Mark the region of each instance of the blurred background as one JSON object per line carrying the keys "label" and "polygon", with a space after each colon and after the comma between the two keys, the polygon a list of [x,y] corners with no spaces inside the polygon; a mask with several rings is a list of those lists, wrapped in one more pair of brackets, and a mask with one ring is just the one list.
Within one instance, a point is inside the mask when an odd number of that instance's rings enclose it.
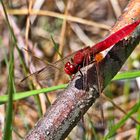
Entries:
{"label": "blurred background", "polygon": [[[67,84],[71,79],[63,72],[64,63],[69,60],[74,52],[87,46],[91,46],[104,39],[107,35],[119,16],[121,15],[128,2],[128,0],[74,0],[5,0],[4,3],[6,7],[9,20],[14,31],[17,42],[18,49],[14,48],[14,79],[15,83],[14,85],[16,93],[31,91],[35,89],[47,88],[62,84]],[[102,140],[115,125],[125,117],[128,118],[123,121],[116,131],[112,139],[119,140],[123,140],[127,139],[134,140],[139,129],[137,120],[139,115],[139,111],[132,115],[134,118],[127,114],[129,111],[133,111],[133,106],[137,104],[139,97],[140,81],[139,77],[134,79],[129,79],[113,81],[110,84],[105,90],[103,94],[89,110],[84,117],[84,122],[81,121],[72,131],[66,140]],[[13,102],[13,122],[12,131],[13,129],[12,137],[14,140],[18,140],[22,139],[38,120],[46,111],[51,103],[53,102],[63,89],[37,95]],[[2,5],[0,3],[0,96],[6,95],[8,88],[8,62],[11,50],[11,36],[3,11]],[[140,69],[140,46],[138,46],[129,58],[121,70],[122,71],[135,71]],[[6,106],[5,104],[0,104],[0,137],[4,127],[4,122]],[[20,81],[29,75],[31,75],[22,82]],[[111,104],[112,100],[115,105]],[[119,107],[123,109],[122,111]],[[124,109],[126,113],[123,112]]]}

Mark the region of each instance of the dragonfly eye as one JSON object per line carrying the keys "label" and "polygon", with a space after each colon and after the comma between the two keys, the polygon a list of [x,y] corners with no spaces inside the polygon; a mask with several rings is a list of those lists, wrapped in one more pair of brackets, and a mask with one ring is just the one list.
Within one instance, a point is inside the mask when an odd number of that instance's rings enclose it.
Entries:
{"label": "dragonfly eye", "polygon": [[76,66],[69,62],[68,61],[65,65],[64,71],[69,75],[75,74],[78,70]]}

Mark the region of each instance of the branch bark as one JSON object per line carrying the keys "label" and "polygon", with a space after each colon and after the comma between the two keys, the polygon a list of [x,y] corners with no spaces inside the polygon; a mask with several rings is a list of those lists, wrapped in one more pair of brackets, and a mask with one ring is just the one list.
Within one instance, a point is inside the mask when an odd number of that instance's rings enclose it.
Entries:
{"label": "branch bark", "polygon": [[[35,126],[29,133],[25,138],[25,140],[61,140],[65,139],[70,132],[74,127],[80,120],[81,118],[95,101],[99,96],[98,82],[98,78],[99,78],[100,83],[101,91],[106,87],[114,76],[115,76],[122,66],[131,53],[135,48],[139,42],[140,40],[140,27],[138,27],[133,34],[133,35],[126,40],[124,40],[115,45],[103,60],[98,64],[99,72],[98,77],[97,77],[96,69],[95,64],[92,64],[82,69],[83,77],[79,76],[79,73],[77,73],[75,79],[72,81],[70,83],[66,90],[61,94],[51,106],[43,117],[37,122]],[[128,5],[123,14],[119,19],[118,21],[112,29],[111,33],[114,32],[123,26],[124,26],[129,23],[131,23],[133,19],[137,19],[140,18],[140,0],[131,0]],[[82,83],[86,81],[86,87],[83,87],[84,84]],[[129,16],[129,21],[128,19]]]}

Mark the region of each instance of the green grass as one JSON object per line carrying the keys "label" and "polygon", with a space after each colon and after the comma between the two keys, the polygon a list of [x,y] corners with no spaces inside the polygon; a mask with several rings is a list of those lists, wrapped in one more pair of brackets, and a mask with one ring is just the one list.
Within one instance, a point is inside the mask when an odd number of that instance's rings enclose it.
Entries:
{"label": "green grass", "polygon": [[12,35],[11,36],[12,29],[10,25],[6,11],[6,9],[2,0],[1,2],[4,12],[6,19],[7,24],[10,31],[11,38],[10,53],[10,59],[8,63],[6,60],[6,62],[8,69],[8,80],[7,99],[8,100],[7,105],[6,111],[5,122],[4,127],[3,140],[8,140],[12,139],[12,128],[13,112],[13,95],[15,92],[14,77],[14,50],[15,42]]}
{"label": "green grass", "polygon": [[124,72],[123,72],[116,75],[112,80],[112,81],[119,80],[124,80],[133,79],[139,77],[140,77],[140,70],[136,71]]}
{"label": "green grass", "polygon": [[139,110],[140,106],[140,101],[132,107],[131,111],[128,112],[127,115],[124,116],[118,123],[113,126],[105,137],[104,140],[107,140],[113,136],[114,136],[118,129],[121,128],[130,117],[131,116]]}
{"label": "green grass", "polygon": [[[63,84],[65,85],[60,85],[52,87],[35,90],[32,90],[23,92],[15,93],[13,99],[14,101],[26,98],[32,96],[37,95],[41,93],[45,93],[50,92],[56,90],[63,89],[67,87],[67,84]],[[113,79],[113,81],[120,80],[124,80],[132,78],[130,79],[132,79],[140,76],[140,71],[134,71],[130,72],[125,72],[117,74]],[[2,95],[4,96],[0,96],[0,104],[6,103],[8,99],[8,96],[6,95]]]}
{"label": "green grass", "polygon": [[[47,88],[44,88],[36,90],[32,90],[23,92],[15,93],[13,97],[13,101],[14,101],[26,98],[32,96],[37,95],[41,93],[46,93],[51,92],[57,90],[66,88],[67,86],[65,83],[64,85],[60,85]],[[8,100],[8,96],[6,95],[2,95],[4,96],[0,96],[0,104],[3,104],[7,102]]]}
{"label": "green grass", "polygon": [[[9,72],[8,81],[8,85],[7,98],[7,102],[8,100],[6,107],[7,105],[6,113],[5,122],[4,131],[3,140],[8,140],[6,139],[10,140],[11,139],[12,131],[12,124],[13,112],[12,114],[13,110],[13,95],[15,92],[14,77],[13,79],[14,75],[14,60],[13,49],[11,51],[9,65],[9,69],[8,74]],[[13,48],[12,46],[10,47]]]}
{"label": "green grass", "polygon": [[[138,124],[137,123],[136,130],[136,140],[140,140],[140,125]],[[137,118],[137,119],[140,123],[140,109],[139,107]]]}
{"label": "green grass", "polygon": [[[65,83],[64,85],[60,85],[52,87],[35,90],[33,90],[22,92],[21,92],[14,94],[13,100],[15,101],[18,100],[26,98],[31,96],[40,94],[41,93],[51,92],[52,91],[66,88],[67,86]],[[130,79],[132,79],[140,76],[140,71],[134,71],[130,72],[125,72],[117,74],[113,79],[113,81],[120,80],[124,80],[132,78]],[[6,95],[2,95],[4,96],[0,96],[0,104],[6,103],[8,99],[8,96]]]}

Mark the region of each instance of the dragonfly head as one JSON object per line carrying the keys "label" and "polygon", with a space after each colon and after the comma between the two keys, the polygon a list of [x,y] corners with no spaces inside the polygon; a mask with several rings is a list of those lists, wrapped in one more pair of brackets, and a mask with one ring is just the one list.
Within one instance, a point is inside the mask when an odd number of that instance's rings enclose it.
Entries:
{"label": "dragonfly head", "polygon": [[65,65],[65,66],[64,70],[66,74],[71,75],[77,73],[78,69],[77,66],[76,66],[72,63],[71,62],[67,62]]}

